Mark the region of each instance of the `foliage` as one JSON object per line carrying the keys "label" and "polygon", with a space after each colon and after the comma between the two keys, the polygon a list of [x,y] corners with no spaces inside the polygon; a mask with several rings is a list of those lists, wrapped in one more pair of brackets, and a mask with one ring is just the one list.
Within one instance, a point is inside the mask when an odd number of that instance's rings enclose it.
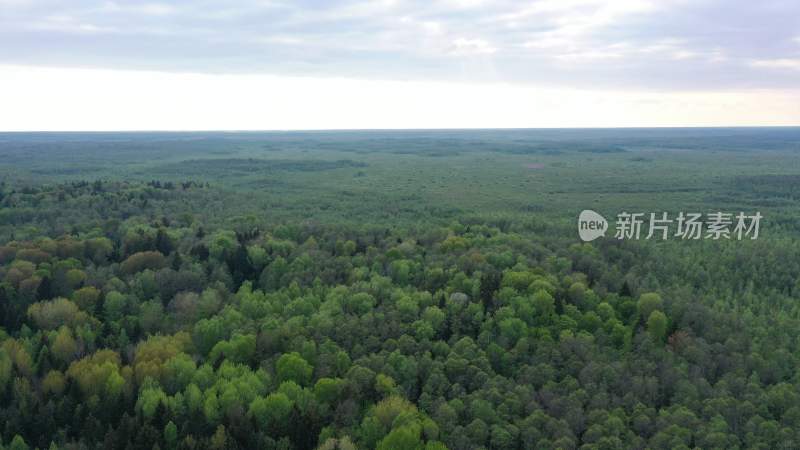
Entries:
{"label": "foliage", "polygon": [[[800,307],[800,252],[796,179],[794,132],[774,130],[757,139],[744,130],[730,131],[739,141],[710,130],[698,136],[643,129],[622,136],[560,131],[499,133],[492,131],[391,134],[284,134],[176,139],[142,134],[109,145],[101,137],[43,143],[0,144],[0,170],[10,182],[0,184],[0,439],[5,448],[265,449],[422,449],[797,448],[800,444]],[[757,241],[620,241],[610,238],[578,244],[573,219],[586,206],[600,211],[689,209],[760,210],[770,221]],[[52,152],[51,160],[26,158],[32,147]],[[65,157],[79,158],[71,173]],[[545,169],[525,168],[533,158]]]}

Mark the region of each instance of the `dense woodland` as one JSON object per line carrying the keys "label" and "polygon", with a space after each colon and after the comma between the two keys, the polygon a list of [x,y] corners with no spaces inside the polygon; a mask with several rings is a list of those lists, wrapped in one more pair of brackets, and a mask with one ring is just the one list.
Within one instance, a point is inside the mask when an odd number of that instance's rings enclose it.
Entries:
{"label": "dense woodland", "polygon": [[[247,199],[196,176],[195,180],[5,182],[0,188],[0,446],[7,449],[382,449],[414,450],[521,449],[791,449],[800,448],[800,304],[800,243],[788,211],[775,209],[764,239],[743,242],[649,243],[606,239],[579,244],[572,220],[546,220],[548,212],[507,215],[475,212],[403,221],[368,220],[322,221],[309,217],[272,221],[252,212],[230,217],[222,205],[247,210]],[[793,194],[768,177],[742,187],[754,196],[768,188],[773,202],[795,202]],[[349,170],[357,180],[372,167],[335,160],[328,170]]]}

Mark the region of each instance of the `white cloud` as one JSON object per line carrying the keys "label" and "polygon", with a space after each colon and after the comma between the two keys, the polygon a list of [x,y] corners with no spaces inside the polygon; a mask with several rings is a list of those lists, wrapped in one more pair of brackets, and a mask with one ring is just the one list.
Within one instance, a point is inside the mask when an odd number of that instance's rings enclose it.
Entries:
{"label": "white cloud", "polygon": [[117,14],[139,14],[149,16],[165,16],[174,14],[179,11],[177,7],[166,3],[140,3],[136,2],[124,3],[115,2],[105,2],[99,9],[99,11]]}
{"label": "white cloud", "polygon": [[724,53],[717,49],[707,50],[695,50],[684,40],[674,38],[660,39],[652,43],[618,42],[610,44],[597,44],[589,42],[585,43],[566,39],[549,38],[543,40],[526,42],[523,47],[527,49],[542,51],[544,56],[550,56],[557,60],[580,64],[584,63],[588,64],[606,60],[618,60],[641,61],[644,57],[654,61],[672,60],[676,61],[689,60],[702,60],[708,62],[721,62],[726,60]]}
{"label": "white cloud", "polygon": [[699,56],[700,55],[696,52],[689,50],[678,50],[674,52],[671,55],[673,59],[678,60],[683,60],[695,58]]}
{"label": "white cloud", "polygon": [[421,24],[423,28],[427,33],[435,35],[440,35],[444,32],[442,24],[438,22],[434,21],[426,21]]}
{"label": "white cloud", "polygon": [[523,42],[522,47],[532,49],[540,49],[542,50],[564,48],[570,45],[570,40],[550,35],[543,34],[534,39]]}
{"label": "white cloud", "polygon": [[489,2],[486,0],[441,0],[440,3],[449,8],[464,9],[470,9],[475,8],[486,5]]}
{"label": "white cloud", "polygon": [[655,41],[655,42],[640,46],[637,50],[642,53],[668,53],[676,51],[676,49],[686,45],[686,41],[684,39],[674,38],[663,38]]}
{"label": "white cloud", "polygon": [[31,23],[29,27],[34,30],[57,31],[67,33],[91,34],[104,33],[111,33],[116,31],[115,28],[107,26],[100,26],[82,21],[74,17],[60,14],[45,16],[42,20]]}
{"label": "white cloud", "polygon": [[562,61],[577,63],[583,63],[601,60],[609,60],[620,59],[624,57],[622,53],[610,51],[583,51],[581,52],[565,53],[556,55],[555,58]]}
{"label": "white cloud", "polygon": [[295,36],[287,35],[270,35],[268,36],[261,36],[253,40],[256,42],[264,44],[296,45],[300,45],[307,42],[301,38]]}
{"label": "white cloud", "polygon": [[486,41],[482,39],[458,38],[452,41],[452,46],[450,52],[457,55],[477,55],[492,54],[498,50]]}
{"label": "white cloud", "polygon": [[617,24],[622,19],[627,16],[651,12],[657,9],[658,2],[645,0],[540,0],[518,10],[498,15],[495,20],[506,23],[512,28],[521,28],[525,26],[545,27],[550,28],[545,31],[537,33],[539,38],[560,39],[574,39],[587,37],[592,33],[602,28]]}
{"label": "white cloud", "polygon": [[624,15],[645,12],[653,9],[659,2],[643,0],[539,0],[517,10],[501,14],[498,19],[509,21],[517,21],[525,19],[548,17],[554,18],[558,23],[567,24],[571,22],[580,22],[588,24],[603,24],[613,19]]}
{"label": "white cloud", "polygon": [[781,69],[800,70],[800,58],[779,58],[775,59],[771,59],[755,60],[751,62],[751,66],[762,68],[777,69]]}
{"label": "white cloud", "polygon": [[702,58],[708,61],[722,61],[721,53],[714,50],[695,49],[686,39],[673,37],[649,38],[645,37],[637,40],[610,42],[604,34],[605,30],[617,24],[627,16],[657,12],[659,8],[665,6],[667,2],[658,3],[644,0],[626,0],[615,2],[600,0],[568,0],[561,2],[546,0],[544,3],[537,2],[525,10],[526,14],[518,14],[516,18],[527,15],[535,15],[541,13],[556,13],[549,16],[545,15],[544,20],[553,24],[552,28],[545,31],[535,33],[533,37],[522,44],[523,48],[535,50],[542,56],[549,56],[560,61],[566,61],[577,64],[593,64],[599,61],[610,60],[620,60],[641,61],[643,56],[662,61],[675,61]]}
{"label": "white cloud", "polygon": [[[793,17],[800,13],[800,2],[780,2],[769,7],[745,0],[433,0],[327,0],[308,3],[283,0],[200,0],[191,4],[181,0],[69,0],[1,0],[0,27],[4,39],[15,45],[0,45],[0,64],[55,64],[94,67],[216,73],[256,72],[291,75],[347,76],[427,80],[509,81],[531,83],[569,84],[574,87],[595,87],[599,83],[621,87],[642,86],[658,89],[752,86],[773,87],[800,85],[784,71],[761,71],[755,79],[751,61],[768,58],[793,60],[799,56],[792,40],[800,43]],[[790,67],[791,63],[774,61],[761,66]],[[102,39],[87,39],[74,35],[102,35]],[[790,36],[780,41],[766,36]],[[764,42],[757,50],[751,42]]]}

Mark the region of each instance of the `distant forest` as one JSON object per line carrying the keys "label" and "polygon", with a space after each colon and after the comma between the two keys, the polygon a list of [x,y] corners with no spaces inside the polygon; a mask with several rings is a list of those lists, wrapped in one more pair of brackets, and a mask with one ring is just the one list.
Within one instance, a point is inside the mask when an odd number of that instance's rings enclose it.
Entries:
{"label": "distant forest", "polygon": [[[800,129],[601,130],[178,134],[0,134],[0,449],[280,449],[284,450],[673,449],[800,449],[800,176]],[[594,209],[610,217],[621,211],[758,211],[765,216],[758,240],[617,240],[612,233],[589,244],[578,240],[576,219],[581,209]]]}

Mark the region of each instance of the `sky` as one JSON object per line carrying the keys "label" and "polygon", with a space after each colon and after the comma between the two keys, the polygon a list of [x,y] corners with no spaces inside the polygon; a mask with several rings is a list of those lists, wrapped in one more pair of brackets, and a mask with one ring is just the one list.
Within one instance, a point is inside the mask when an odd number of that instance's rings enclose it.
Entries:
{"label": "sky", "polygon": [[531,1],[447,0],[294,1],[268,0],[186,1],[0,0],[0,131],[47,130],[130,130],[562,127],[800,125],[800,3],[796,0],[538,0]]}

